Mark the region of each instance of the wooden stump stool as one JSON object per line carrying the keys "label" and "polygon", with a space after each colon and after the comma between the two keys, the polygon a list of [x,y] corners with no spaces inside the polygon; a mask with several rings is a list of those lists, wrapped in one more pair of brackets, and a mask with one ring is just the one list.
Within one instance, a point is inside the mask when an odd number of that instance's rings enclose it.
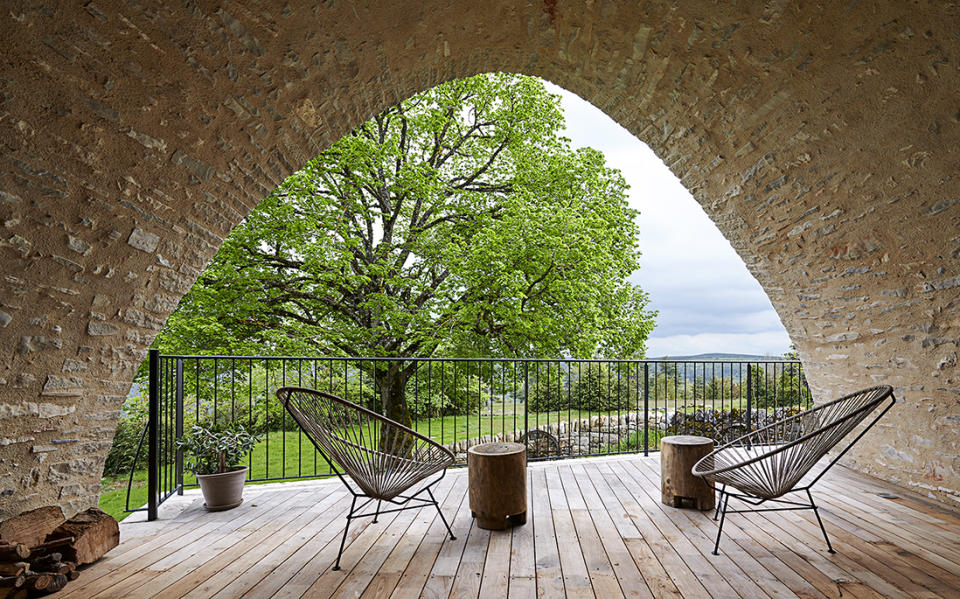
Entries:
{"label": "wooden stump stool", "polygon": [[710,438],[688,435],[665,436],[661,441],[661,483],[662,503],[674,507],[684,507],[683,503],[692,503],[697,510],[712,510],[715,505],[715,496],[713,487],[701,477],[693,475],[691,471],[695,463],[714,449],[714,442]]}
{"label": "wooden stump stool", "polygon": [[512,524],[524,524],[526,520],[527,501],[526,496],[526,448],[523,444],[494,442],[472,446],[468,450],[469,503],[472,515],[476,519],[478,527],[489,530],[505,530],[508,521]]}

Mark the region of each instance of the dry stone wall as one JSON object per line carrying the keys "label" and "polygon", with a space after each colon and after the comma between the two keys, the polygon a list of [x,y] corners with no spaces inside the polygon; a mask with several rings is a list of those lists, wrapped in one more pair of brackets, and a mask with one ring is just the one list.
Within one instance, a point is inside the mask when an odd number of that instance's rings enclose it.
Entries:
{"label": "dry stone wall", "polygon": [[651,146],[693,193],[767,291],[798,348],[819,399],[878,382],[895,385],[901,404],[847,461],[860,469],[951,502],[960,498],[958,462],[960,303],[960,113],[960,19],[956,5],[936,2],[757,3],[691,2],[516,2],[504,0],[445,2],[179,2],[11,0],[0,13],[0,145],[0,519],[43,505],[60,504],[68,515],[95,504],[101,469],[122,400],[148,344],[228,233],[280,180],[363,120],[403,98],[450,78],[497,70],[539,75],[581,94]]}

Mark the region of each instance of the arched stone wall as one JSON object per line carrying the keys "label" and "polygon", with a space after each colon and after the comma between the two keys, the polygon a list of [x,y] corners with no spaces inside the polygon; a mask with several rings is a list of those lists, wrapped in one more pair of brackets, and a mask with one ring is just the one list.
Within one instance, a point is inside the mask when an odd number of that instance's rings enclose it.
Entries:
{"label": "arched stone wall", "polygon": [[228,233],[279,180],[351,128],[393,102],[453,77],[500,69],[543,76],[585,97],[653,147],[695,195],[763,285],[800,350],[817,393],[824,398],[879,382],[894,384],[902,402],[849,461],[886,479],[945,498],[960,498],[957,451],[960,381],[956,363],[960,332],[960,106],[957,102],[960,18],[956,7],[930,3],[853,2],[817,6],[778,1],[731,7],[721,2],[515,2],[504,0],[411,3],[347,2],[189,2],[161,8],[111,0],[8,4],[0,18],[4,61],[0,81],[0,134],[4,158],[0,175],[0,496],[0,519],[53,502],[72,513],[94,503],[119,408],[149,342]]}

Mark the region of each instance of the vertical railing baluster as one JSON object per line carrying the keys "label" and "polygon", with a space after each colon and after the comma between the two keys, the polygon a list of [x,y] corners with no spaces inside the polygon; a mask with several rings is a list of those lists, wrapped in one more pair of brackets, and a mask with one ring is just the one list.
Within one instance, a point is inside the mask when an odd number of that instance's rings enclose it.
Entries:
{"label": "vertical railing baluster", "polygon": [[524,436],[525,444],[529,449],[529,408],[529,362],[525,359],[523,362],[524,390]]}
{"label": "vertical railing baluster", "polygon": [[493,395],[495,387],[493,361],[488,362],[489,368],[490,392],[488,402],[490,429],[491,440],[495,440],[494,416],[494,412],[493,403],[494,405]]}
{"label": "vertical railing baluster", "polygon": [[[571,393],[572,363],[569,360],[565,362],[566,366],[566,392],[567,422],[567,432],[569,452],[568,456],[574,455],[573,447],[573,421],[572,416]],[[562,387],[558,391],[558,397],[562,397]]]}
{"label": "vertical railing baluster", "polygon": [[232,356],[231,361],[231,422],[234,422],[236,418],[236,370],[236,360]]}
{"label": "vertical railing baluster", "polygon": [[219,413],[218,404],[218,361],[214,357],[213,362],[213,415],[214,426],[216,425],[218,420],[218,411]]}
{"label": "vertical railing baluster", "polygon": [[[175,400],[176,404],[176,439],[178,440],[183,437],[184,431],[183,394],[183,360],[180,358],[176,358],[176,373],[175,377],[176,393]],[[177,448],[176,453],[176,482],[178,495],[183,495],[183,479],[184,469],[183,452],[182,448]]]}
{"label": "vertical railing baluster", "polygon": [[[427,396],[426,405],[427,423],[428,427],[427,436],[432,439],[433,399],[432,389],[433,391],[432,367],[433,361],[427,362]],[[441,439],[440,443],[443,443],[442,437]]]}
{"label": "vertical railing baluster", "polygon": [[483,362],[477,362],[477,379],[478,401],[478,415],[477,433],[478,437],[482,439],[483,435],[483,425],[482,412],[483,408],[482,385],[482,376]]}
{"label": "vertical railing baluster", "polygon": [[[298,477],[302,476],[302,460],[303,456],[302,445],[302,431],[299,426],[296,427],[297,433],[297,453]],[[303,386],[302,377],[303,379],[302,366],[303,366],[302,359],[297,359],[297,386],[301,387]]]}
{"label": "vertical railing baluster", "polygon": [[645,457],[649,455],[649,362],[645,361],[643,365],[644,367],[644,416],[643,425],[644,453]]}
{"label": "vertical railing baluster", "polygon": [[752,371],[751,364],[747,364],[747,374],[746,397],[747,402],[746,413],[747,433],[751,432],[752,428],[752,386]]}
{"label": "vertical railing baluster", "polygon": [[[253,426],[253,359],[247,360],[248,366],[248,379],[247,383],[248,389],[248,428],[252,430]],[[253,448],[248,453],[248,459],[249,477],[253,478]]]}
{"label": "vertical railing baluster", "polygon": [[270,424],[270,415],[269,411],[270,407],[269,377],[270,367],[269,359],[263,357],[264,369],[264,394],[265,416],[266,429],[265,434],[265,444],[264,448],[265,456],[264,462],[265,466],[265,478],[269,480],[269,468],[270,462],[269,458],[270,454],[269,447],[269,443],[271,431]]}
{"label": "vertical railing baluster", "polygon": [[148,389],[148,514],[148,520],[152,521],[157,519],[159,475],[158,467],[159,453],[158,441],[159,409],[159,349],[150,349],[148,353],[148,368],[149,372]]}

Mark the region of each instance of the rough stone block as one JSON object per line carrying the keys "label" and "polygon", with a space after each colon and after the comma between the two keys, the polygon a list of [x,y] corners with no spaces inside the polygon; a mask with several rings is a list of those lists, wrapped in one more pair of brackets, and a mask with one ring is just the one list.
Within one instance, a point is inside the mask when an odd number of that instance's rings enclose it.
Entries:
{"label": "rough stone block", "polygon": [[160,237],[154,233],[148,232],[138,228],[134,228],[129,237],[127,243],[136,249],[151,253],[155,251],[160,241]]}

